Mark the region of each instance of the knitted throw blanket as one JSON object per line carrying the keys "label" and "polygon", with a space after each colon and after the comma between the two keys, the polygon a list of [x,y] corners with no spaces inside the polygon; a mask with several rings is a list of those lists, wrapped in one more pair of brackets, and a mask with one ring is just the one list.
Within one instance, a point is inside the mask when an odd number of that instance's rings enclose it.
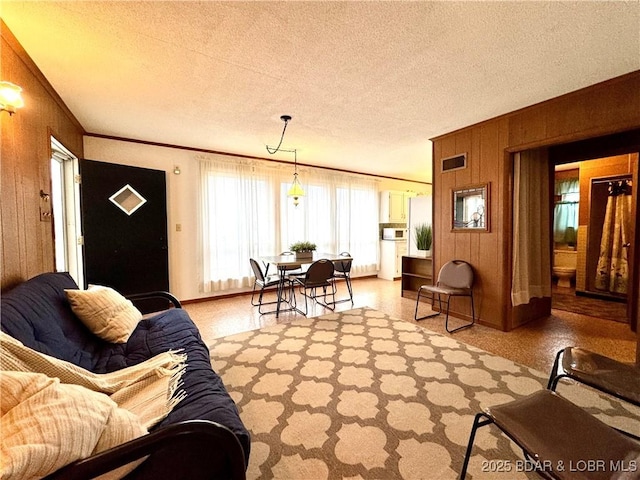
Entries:
{"label": "knitted throw blanket", "polygon": [[186,366],[187,355],[172,350],[155,356],[139,364],[106,374],[96,374],[70,363],[36,351],[27,347],[17,340],[0,331],[0,370],[7,371],[41,373],[53,378],[59,378],[61,383],[81,386],[93,391],[107,394],[118,406],[135,414],[146,428],[151,428],[167,416],[171,411],[187,394],[181,388],[181,378]]}

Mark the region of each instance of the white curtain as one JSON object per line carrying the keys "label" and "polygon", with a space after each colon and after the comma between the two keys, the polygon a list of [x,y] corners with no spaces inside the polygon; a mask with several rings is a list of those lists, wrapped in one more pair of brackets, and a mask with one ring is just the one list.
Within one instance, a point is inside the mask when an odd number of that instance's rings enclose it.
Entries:
{"label": "white curtain", "polygon": [[306,167],[298,167],[299,178],[305,193],[296,208],[287,196],[293,177],[293,166],[262,161],[228,160],[213,156],[200,156],[200,223],[199,282],[201,291],[208,292],[250,287],[253,283],[249,259],[280,254],[296,241],[307,240],[316,243],[318,252],[337,253],[348,251],[353,257],[352,274],[375,272],[378,262],[378,181],[369,177]]}
{"label": "white curtain", "polygon": [[200,268],[200,285],[202,291],[207,292],[241,288],[253,285],[249,265],[249,258],[275,254],[275,219],[279,197],[277,188],[279,173],[276,168],[265,168],[257,169],[249,163],[241,161],[235,162],[201,159],[200,164],[200,251],[198,257]]}
{"label": "white curtain", "polygon": [[514,158],[513,263],[512,303],[514,306],[528,304],[533,297],[551,297],[551,263],[549,203],[549,170],[547,153],[543,150],[531,150],[517,153]]}

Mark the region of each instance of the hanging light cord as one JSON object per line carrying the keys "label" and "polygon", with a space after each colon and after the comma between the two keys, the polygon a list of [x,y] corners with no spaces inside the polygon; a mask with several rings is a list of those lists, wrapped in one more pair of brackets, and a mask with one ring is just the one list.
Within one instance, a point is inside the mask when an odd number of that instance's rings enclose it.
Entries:
{"label": "hanging light cord", "polygon": [[278,145],[275,149],[271,148],[267,145],[266,146],[268,153],[273,154],[274,154],[279,151],[280,147],[282,144],[285,133],[288,123],[291,119],[292,117],[287,115],[283,115],[279,118],[284,121],[284,126],[279,144]]}

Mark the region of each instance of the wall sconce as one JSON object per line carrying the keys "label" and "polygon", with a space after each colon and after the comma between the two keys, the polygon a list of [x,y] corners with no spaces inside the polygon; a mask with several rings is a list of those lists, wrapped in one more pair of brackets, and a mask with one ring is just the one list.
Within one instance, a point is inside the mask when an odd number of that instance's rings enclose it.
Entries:
{"label": "wall sconce", "polygon": [[24,106],[24,101],[21,95],[22,88],[8,81],[0,81],[0,111],[7,111],[11,115],[17,111],[15,110]]}
{"label": "wall sconce", "polygon": [[175,167],[174,165],[173,173],[176,175],[180,175],[181,173],[180,167],[176,165]]}

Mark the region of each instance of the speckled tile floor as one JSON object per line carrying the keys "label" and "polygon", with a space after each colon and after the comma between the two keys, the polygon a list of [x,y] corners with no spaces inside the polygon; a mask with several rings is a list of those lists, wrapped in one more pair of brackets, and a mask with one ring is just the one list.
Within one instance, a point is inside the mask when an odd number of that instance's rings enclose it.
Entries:
{"label": "speckled tile floor", "polygon": [[[579,346],[625,362],[634,363],[636,352],[636,337],[627,324],[559,310],[552,310],[552,316],[529,323],[510,332],[503,332],[479,325],[452,334],[453,338],[544,372],[550,371],[556,352],[567,346]],[[203,302],[187,303],[184,307],[198,326],[205,342],[221,337],[280,323],[288,323],[303,316],[292,312],[281,313],[277,320],[274,315],[258,315],[257,308],[250,305],[250,296],[240,295]],[[415,300],[400,297],[400,283],[374,278],[353,279],[354,307],[366,306],[383,311],[395,317],[416,323],[430,330],[450,336],[444,329],[444,316],[436,316],[417,322],[413,320]],[[330,311],[316,305],[309,316],[320,316]],[[338,303],[336,310],[343,311],[353,308],[350,302]],[[340,283],[338,296],[346,294],[346,287]],[[276,298],[273,292],[268,299]]]}

